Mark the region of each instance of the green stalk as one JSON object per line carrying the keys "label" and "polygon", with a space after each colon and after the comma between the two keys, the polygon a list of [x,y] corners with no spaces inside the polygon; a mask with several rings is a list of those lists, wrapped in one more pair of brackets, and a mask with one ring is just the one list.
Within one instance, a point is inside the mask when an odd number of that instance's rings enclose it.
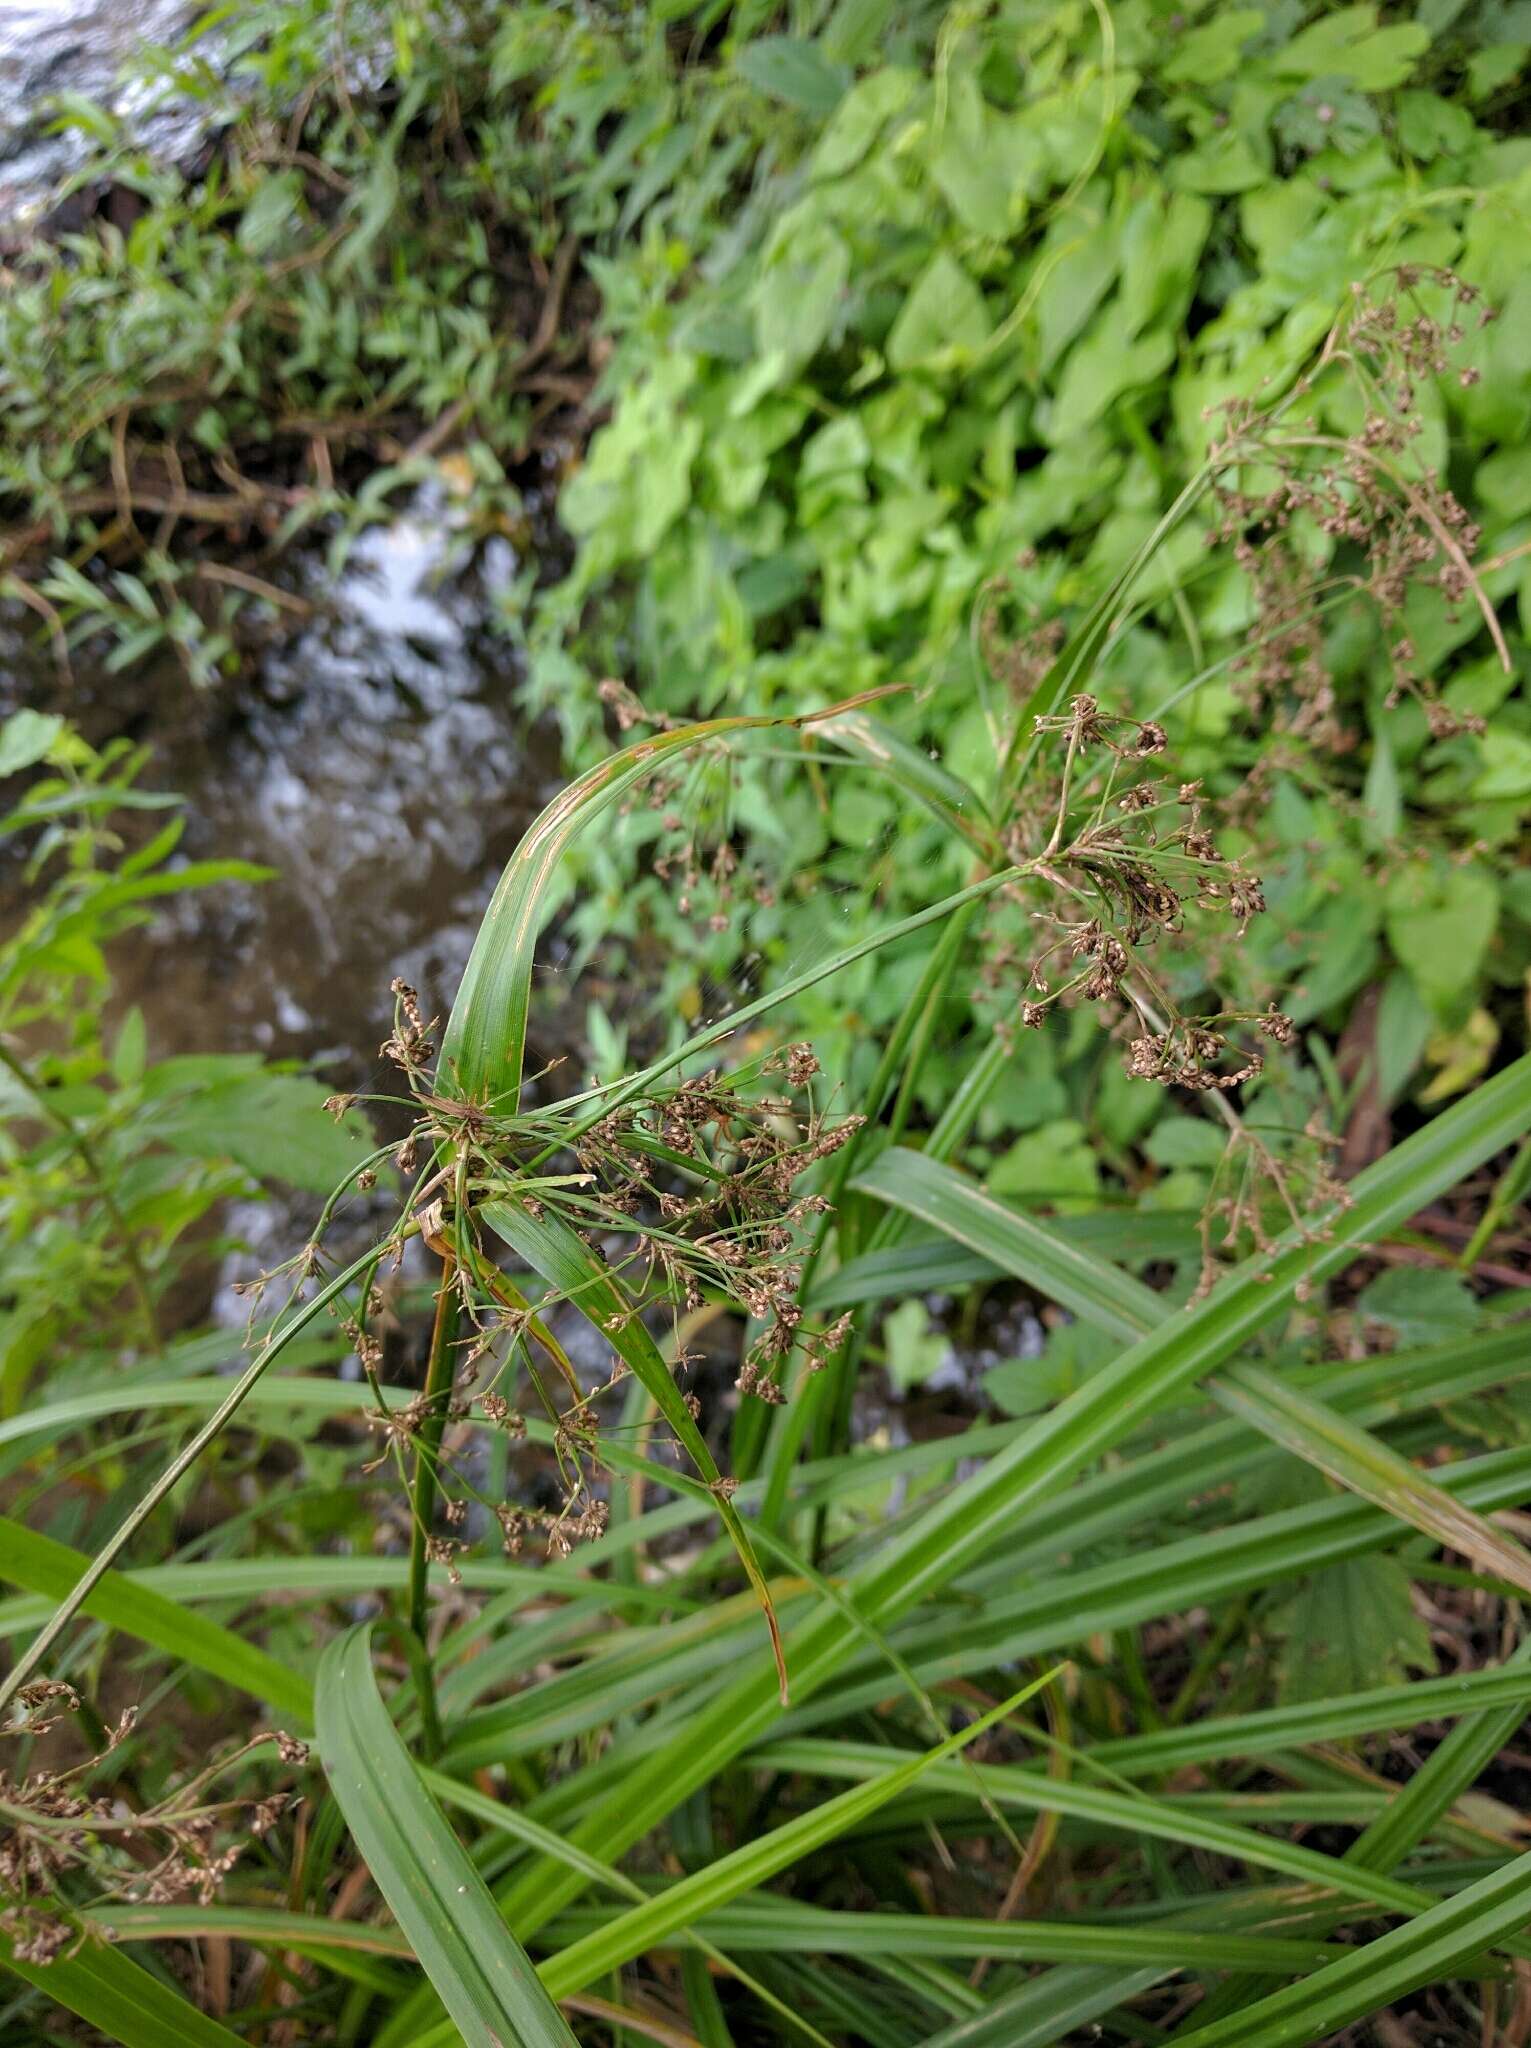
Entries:
{"label": "green stalk", "polygon": [[1458,1259],[1459,1270],[1470,1273],[1503,1222],[1531,1187],[1531,1137],[1524,1141],[1499,1181],[1479,1223]]}
{"label": "green stalk", "polygon": [[442,1752],[443,1736],[436,1704],[427,1639],[429,1604],[427,1549],[435,1506],[440,1449],[454,1373],[454,1351],[461,1320],[461,1303],[455,1281],[455,1263],[450,1256],[443,1258],[424,1391],[426,1413],[417,1440],[411,1495],[411,1538],[408,1592],[408,1626],[423,1650],[420,1693],[426,1743],[432,1760]]}
{"label": "green stalk", "polygon": [[[824,1190],[832,1212],[823,1218],[804,1265],[798,1299],[805,1306],[818,1268],[833,1234],[842,1265],[845,1261],[840,1205],[868,1129],[877,1121],[898,1084],[901,1070],[915,1071],[925,1048],[912,1049],[926,1019],[935,1015],[979,909],[978,901],[969,901],[950,915],[881,1057],[862,1104],[866,1125],[834,1156]],[[766,1458],[766,1490],[759,1517],[765,1528],[780,1533],[793,1470],[808,1430],[815,1425],[823,1403],[828,1373],[812,1375],[800,1371],[789,1402],[776,1415]],[[735,1461],[741,1478],[753,1476],[753,1465],[747,1471]]]}

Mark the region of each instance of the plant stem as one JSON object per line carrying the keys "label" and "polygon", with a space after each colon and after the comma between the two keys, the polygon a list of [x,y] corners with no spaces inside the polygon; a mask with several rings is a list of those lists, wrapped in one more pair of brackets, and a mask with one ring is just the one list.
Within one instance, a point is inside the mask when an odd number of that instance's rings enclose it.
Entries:
{"label": "plant stem", "polygon": [[1477,1226],[1458,1259],[1458,1269],[1466,1274],[1471,1272],[1508,1215],[1512,1212],[1531,1184],[1531,1137],[1524,1141],[1499,1181]]}
{"label": "plant stem", "polygon": [[[428,1615],[428,1543],[436,1495],[437,1469],[454,1366],[454,1349],[461,1317],[461,1306],[455,1283],[455,1262],[450,1256],[443,1259],[442,1275],[436,1298],[436,1306],[424,1393],[426,1412],[417,1443],[411,1502],[411,1541],[409,1583],[409,1627],[424,1647]],[[432,1701],[426,1710],[428,1720],[435,1706]]]}

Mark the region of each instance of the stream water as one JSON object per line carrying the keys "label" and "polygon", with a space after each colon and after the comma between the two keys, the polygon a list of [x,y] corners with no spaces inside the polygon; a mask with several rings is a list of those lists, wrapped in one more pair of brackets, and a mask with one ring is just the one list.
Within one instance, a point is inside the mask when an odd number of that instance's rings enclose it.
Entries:
{"label": "stream water", "polygon": [[155,146],[170,147],[194,131],[192,118],[173,110],[147,115],[149,94],[142,86],[126,84],[121,77],[123,64],[147,43],[169,43],[184,31],[197,10],[190,0],[4,0],[0,8],[0,223],[37,207],[78,159],[78,142],[68,134],[45,134],[52,96],[66,91],[92,99],[132,122]]}
{"label": "stream water", "polygon": [[[496,873],[557,779],[557,750],[551,735],[526,732],[515,706],[516,667],[509,643],[489,625],[495,591],[520,569],[507,542],[493,542],[446,573],[451,536],[443,508],[422,496],[412,517],[362,536],[339,579],[328,577],[318,555],[283,562],[281,580],[314,605],[311,619],[242,652],[238,674],[212,691],[193,687],[172,654],[117,677],[79,649],[71,687],[61,688],[27,612],[0,613],[0,705],[42,704],[75,718],[93,740],[124,732],[153,746],[148,781],[186,797],[189,857],[239,856],[277,870],[267,886],[225,886],[177,899],[120,964],[123,1000],[141,1003],[159,1050],[248,1050],[321,1062],[339,1086],[365,1086],[392,1006],[388,983],[402,974],[437,1008],[449,1002]],[[196,14],[195,0],[0,0],[0,219],[38,209],[74,160],[72,139],[44,134],[51,95],[65,90],[98,98],[141,127],[145,91],[121,84],[122,66],[150,41],[172,41]],[[153,144],[171,148],[190,131],[169,112],[154,114]]]}
{"label": "stream water", "polygon": [[389,981],[402,974],[438,1009],[450,1001],[497,872],[559,778],[555,738],[526,728],[515,707],[516,665],[508,645],[486,622],[491,592],[516,566],[506,543],[493,543],[467,572],[436,582],[445,543],[441,528],[424,518],[367,533],[308,621],[244,662],[238,681],[211,693],[194,689],[171,656],[125,679],[76,659],[73,688],[59,685],[29,623],[13,622],[4,655],[3,698],[67,710],[94,740],[122,732],[152,744],[148,781],[186,798],[188,857],[238,856],[276,870],[266,884],[225,884],[177,897],[119,964],[122,999],[142,1004],[159,1051],[247,1050],[317,1061],[339,1086],[367,1086],[392,1008]]}

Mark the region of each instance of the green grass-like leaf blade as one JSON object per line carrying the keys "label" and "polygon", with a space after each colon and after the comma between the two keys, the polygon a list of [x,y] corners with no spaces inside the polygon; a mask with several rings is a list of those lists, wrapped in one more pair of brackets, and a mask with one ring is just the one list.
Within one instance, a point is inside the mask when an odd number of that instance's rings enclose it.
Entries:
{"label": "green grass-like leaf blade", "polygon": [[[313,1701],[306,1679],[230,1630],[117,1571],[109,1571],[82,1603],[84,1612],[234,1686],[306,1728],[312,1724]],[[57,1602],[66,1598],[87,1568],[90,1560],[73,1548],[0,1516],[0,1578]]]}
{"label": "green grass-like leaf blade", "polygon": [[[881,1153],[852,1183],[857,1191],[876,1195],[932,1226],[1114,1335],[1139,1338],[1171,1321],[1175,1311],[1162,1297],[1100,1256],[1087,1255],[1050,1226],[1005,1204],[945,1163],[901,1147]],[[1411,1525],[1531,1591],[1531,1558],[1522,1547],[1440,1488],[1367,1430],[1261,1368],[1245,1363],[1231,1366],[1208,1386],[1220,1406],[1347,1488]]]}
{"label": "green grass-like leaf blade", "polygon": [[10,1971],[125,2048],[238,2048],[239,2037],[189,2003],[184,1997],[94,1935],[87,1933],[78,1946],[43,1966],[16,1960],[9,1940],[0,1937],[0,1961]]}
{"label": "green grass-like leaf blade", "polygon": [[1426,1913],[1309,1976],[1213,2024],[1177,2033],[1173,2038],[1184,2048],[1279,2048],[1328,2039],[1352,2022],[1385,2008],[1421,1986],[1447,1982],[1473,1958],[1522,1929],[1531,1913],[1531,1856],[1521,1856]]}
{"label": "green grass-like leaf blade", "polygon": [[332,1643],[323,1655],[316,1692],[318,1742],[321,1758],[340,1809],[377,1885],[469,2048],[578,2048],[573,2035],[502,1919],[483,1880],[422,1783],[378,1693],[371,1660],[370,1626],[363,1623]]}

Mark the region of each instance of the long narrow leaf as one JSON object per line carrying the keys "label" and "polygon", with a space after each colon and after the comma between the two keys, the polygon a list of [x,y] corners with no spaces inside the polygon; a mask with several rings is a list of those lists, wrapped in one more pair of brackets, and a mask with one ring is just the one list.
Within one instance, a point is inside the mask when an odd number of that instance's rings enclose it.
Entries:
{"label": "long narrow leaf", "polygon": [[1357,2020],[1384,2009],[1419,1987],[1449,1981],[1465,1964],[1522,1929],[1531,1915],[1531,1856],[1520,1857],[1429,1911],[1305,1978],[1212,2025],[1175,2034],[1182,2048],[1289,2048],[1326,2039]]}
{"label": "long narrow leaf", "polygon": [[[1134,1924],[1027,1919],[1012,1922],[931,1914],[832,1911],[760,1895],[717,1910],[696,1931],[737,1952],[918,1956],[945,1959],[988,1957],[1021,1961],[1115,1961],[1126,1964],[1165,1963],[1184,1969],[1235,1967],[1286,1975],[1324,1961],[1335,1949],[1312,1941],[1257,1934],[1223,1934]],[[570,1912],[550,1930],[551,1937],[582,1937],[613,1916],[605,1908]],[[421,2036],[416,2048],[447,2048],[450,2036],[439,2030]]]}
{"label": "long narrow leaf", "polygon": [[[1106,1260],[1087,1256],[1046,1224],[1004,1204],[945,1163],[900,1147],[882,1153],[852,1182],[857,1191],[874,1194],[950,1236],[1114,1335],[1138,1337],[1168,1322],[1175,1311],[1160,1296]],[[1238,1364],[1210,1383],[1209,1390],[1220,1405],[1292,1453],[1409,1524],[1531,1592],[1531,1557],[1520,1545],[1453,1499],[1390,1448],[1313,1396],[1299,1392],[1251,1364]]]}
{"label": "long narrow leaf", "polygon": [[[1352,1898],[1412,1915],[1429,1909],[1434,1903],[1429,1894],[1375,1872],[1349,1867],[1341,1860],[1138,1794],[1119,1792],[1105,1786],[1051,1777],[1044,1772],[1015,1766],[973,1766],[970,1773],[943,1766],[937,1755],[927,1759],[927,1787],[971,1798],[981,1789],[1002,1806],[1028,1812],[1052,1812],[1119,1831],[1178,1842],[1272,1870]],[[887,1751],[874,1744],[842,1741],[789,1740],[758,1751],[756,1760],[771,1767],[863,1780],[887,1770]]]}
{"label": "long narrow leaf", "polygon": [[[859,1568],[849,1588],[870,1618],[885,1623],[986,1555],[1003,1551],[1008,1530],[1019,1514],[1056,1496],[1088,1463],[1128,1435],[1154,1406],[1215,1368],[1259,1330],[1288,1311],[1296,1287],[1343,1268],[1357,1246],[1395,1226],[1522,1134],[1531,1122],[1531,1057],[1514,1064],[1357,1177],[1350,1208],[1326,1221],[1327,1235],[1294,1242],[1227,1277],[1202,1304],[1135,1344]],[[779,1710],[772,1687],[748,1673],[688,1720],[683,1735],[642,1759],[581,1825],[575,1839],[611,1859],[767,1730]],[[837,1610],[826,1605],[793,1637],[794,1682],[802,1696],[824,1685],[856,1647]],[[580,1879],[537,1863],[505,1894],[505,1908],[519,1928],[538,1926],[579,1890]]]}
{"label": "long narrow leaf", "polygon": [[1517,1725],[1531,1707],[1531,1669],[1517,1661],[1502,1669],[1459,1673],[1406,1686],[1389,1686],[1239,1715],[1229,1715],[1103,1743],[1087,1753],[1120,1777],[1164,1776],[1190,1765],[1231,1757],[1257,1757],[1384,1732],[1402,1731],[1454,1716],[1506,1713]]}
{"label": "long narrow leaf", "polygon": [[[117,1571],[109,1571],[82,1603],[86,1613],[234,1686],[306,1728],[312,1724],[312,1690],[301,1675],[226,1628]],[[0,1578],[55,1601],[65,1599],[90,1564],[81,1552],[0,1516]]]}
{"label": "long narrow leaf", "polygon": [[75,1947],[45,1965],[17,1960],[10,1940],[0,1936],[0,1964],[124,2048],[228,2048],[238,2048],[239,2038],[95,1934],[87,1932]]}
{"label": "long narrow leaf", "polygon": [[366,1864],[468,2048],[577,2048],[574,2037],[501,1918],[480,1875],[423,1785],[378,1693],[370,1653],[370,1625],[355,1627],[328,1647],[319,1669],[316,1718],[320,1755],[337,1801]]}
{"label": "long narrow leaf", "polygon": [[444,1084],[469,1099],[514,1109],[519,1095],[536,943],[557,864],[578,833],[657,763],[672,754],[751,730],[811,725],[866,701],[854,698],[842,705],[794,717],[731,717],[690,724],[637,743],[601,762],[560,792],[531,825],[506,866],[481,923],[443,1037],[439,1070]]}
{"label": "long narrow leaf", "polygon": [[[1345,1859],[1371,1869],[1392,1870],[1421,1842],[1513,1737],[1525,1714],[1525,1698],[1462,1719],[1390,1801],[1387,1807],[1351,1844]],[[1531,1687],[1531,1640],[1522,1641],[1498,1677],[1522,1676]]]}
{"label": "long narrow leaf", "polygon": [[1020,1706],[1058,1674],[1043,1676],[933,1749],[880,1772],[874,1770],[864,1782],[745,1844],[566,1949],[541,1967],[544,1981],[556,1997],[584,1987],[603,1971],[616,1968],[780,1872],[818,1848],[842,1836]]}
{"label": "long narrow leaf", "polygon": [[835,712],[818,723],[815,733],[877,769],[887,779],[922,803],[943,823],[966,840],[993,865],[1003,864],[1003,852],[988,820],[985,803],[972,788],[935,759],[862,709]]}

